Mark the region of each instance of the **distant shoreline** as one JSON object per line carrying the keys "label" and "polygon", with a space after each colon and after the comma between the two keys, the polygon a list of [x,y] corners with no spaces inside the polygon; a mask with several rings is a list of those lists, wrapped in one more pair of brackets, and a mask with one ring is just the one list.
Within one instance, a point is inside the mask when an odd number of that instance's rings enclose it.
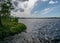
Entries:
{"label": "distant shoreline", "polygon": [[41,18],[37,17],[16,17],[19,19],[60,19],[60,17],[39,17]]}

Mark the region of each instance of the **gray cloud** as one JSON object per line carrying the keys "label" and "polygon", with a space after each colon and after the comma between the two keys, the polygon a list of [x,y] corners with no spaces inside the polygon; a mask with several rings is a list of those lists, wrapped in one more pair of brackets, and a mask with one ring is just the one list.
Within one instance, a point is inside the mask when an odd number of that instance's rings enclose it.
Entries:
{"label": "gray cloud", "polygon": [[19,12],[17,11],[24,12],[24,9],[20,8],[19,9],[15,9],[14,12]]}
{"label": "gray cloud", "polygon": [[24,12],[24,9],[20,8],[20,12]]}
{"label": "gray cloud", "polygon": [[[12,11],[16,12],[21,11],[19,12],[24,12],[24,8],[22,8],[21,4],[18,4],[24,2],[25,1],[29,1],[27,0],[16,0],[14,1],[12,0],[13,5],[15,9]],[[27,7],[25,3],[24,5],[25,9]]]}
{"label": "gray cloud", "polygon": [[17,6],[18,6],[18,2],[16,1],[14,1],[14,5]]}
{"label": "gray cloud", "polygon": [[19,9],[15,9],[14,12],[17,12],[18,10]]}
{"label": "gray cloud", "polygon": [[27,4],[28,3],[24,4],[24,8],[27,8],[28,7]]}
{"label": "gray cloud", "polygon": [[26,16],[24,17],[28,16],[31,16],[31,11],[35,5],[35,2],[36,4],[37,0],[12,0],[13,5],[15,9],[14,10],[13,12],[12,10],[12,15],[15,14],[15,16]]}

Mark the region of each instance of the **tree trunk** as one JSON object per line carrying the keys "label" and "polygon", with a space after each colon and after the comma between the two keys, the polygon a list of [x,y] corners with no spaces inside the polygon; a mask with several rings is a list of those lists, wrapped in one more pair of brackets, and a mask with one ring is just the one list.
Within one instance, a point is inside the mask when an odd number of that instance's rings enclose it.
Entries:
{"label": "tree trunk", "polygon": [[0,15],[0,26],[2,26],[1,17]]}

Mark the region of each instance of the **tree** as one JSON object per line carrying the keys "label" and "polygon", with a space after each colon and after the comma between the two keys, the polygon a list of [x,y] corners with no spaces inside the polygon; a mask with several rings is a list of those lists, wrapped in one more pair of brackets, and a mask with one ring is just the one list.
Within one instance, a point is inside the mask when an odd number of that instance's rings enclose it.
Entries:
{"label": "tree", "polygon": [[11,2],[11,0],[0,0],[0,39],[2,39],[2,41],[5,37],[14,35],[22,32],[26,30],[28,28],[22,23],[18,23],[18,19],[15,17],[10,16],[11,10],[15,9],[14,8]]}
{"label": "tree", "polygon": [[11,1],[12,0],[0,0],[0,26],[2,26],[2,22],[1,21],[2,17],[6,17],[5,18],[10,16],[10,13],[13,8]]}

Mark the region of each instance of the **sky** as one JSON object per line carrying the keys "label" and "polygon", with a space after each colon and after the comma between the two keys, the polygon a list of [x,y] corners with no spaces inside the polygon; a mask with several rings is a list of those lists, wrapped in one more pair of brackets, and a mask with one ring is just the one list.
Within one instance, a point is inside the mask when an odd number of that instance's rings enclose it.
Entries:
{"label": "sky", "polygon": [[13,15],[17,17],[60,17],[60,0],[12,0],[13,5],[15,9],[12,11],[11,10],[11,15]]}

